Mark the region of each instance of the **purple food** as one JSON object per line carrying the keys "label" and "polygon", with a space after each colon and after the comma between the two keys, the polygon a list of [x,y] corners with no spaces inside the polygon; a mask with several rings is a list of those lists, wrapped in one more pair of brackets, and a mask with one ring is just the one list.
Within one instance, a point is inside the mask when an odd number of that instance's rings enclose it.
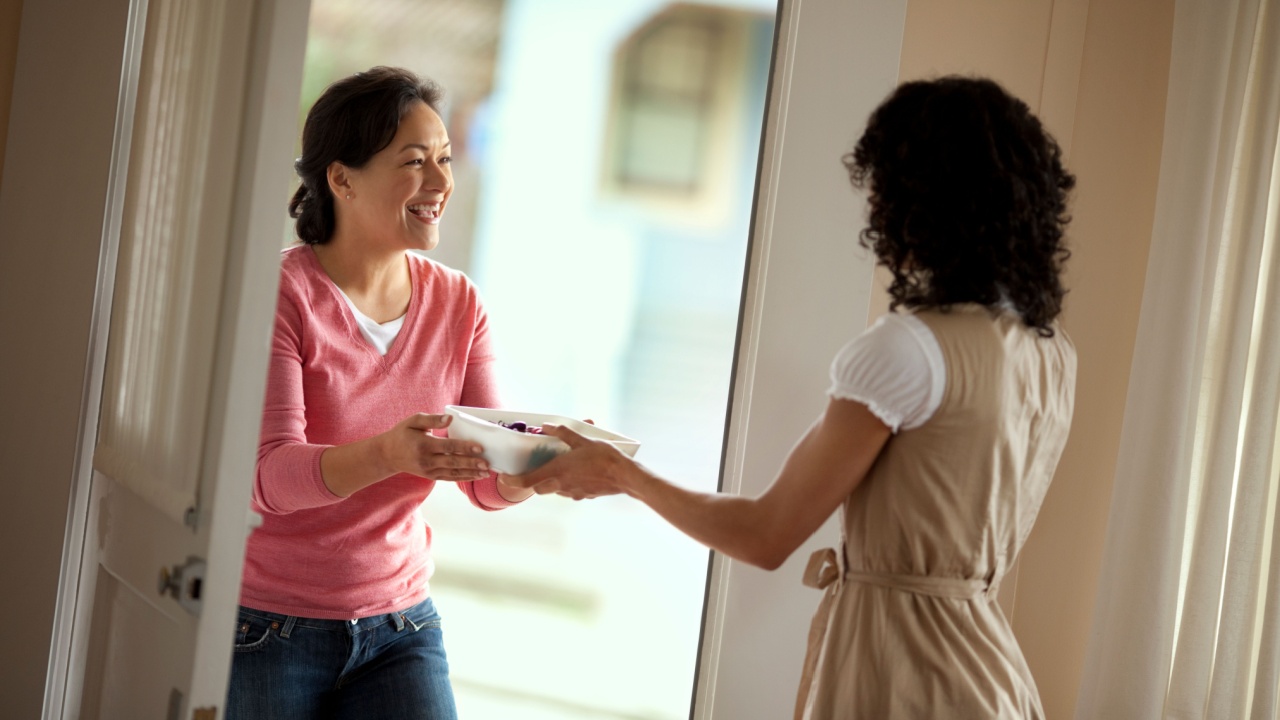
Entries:
{"label": "purple food", "polygon": [[543,434],[541,427],[535,426],[530,426],[526,423],[522,421],[513,421],[509,423],[502,421],[495,421],[495,423],[501,426],[518,432],[538,435]]}

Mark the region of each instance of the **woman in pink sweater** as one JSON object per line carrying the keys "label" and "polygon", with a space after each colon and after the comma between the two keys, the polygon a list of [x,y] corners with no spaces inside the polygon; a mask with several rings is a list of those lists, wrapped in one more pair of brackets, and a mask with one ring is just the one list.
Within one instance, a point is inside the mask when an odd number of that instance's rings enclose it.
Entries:
{"label": "woman in pink sweater", "polygon": [[498,510],[525,499],[531,491],[500,486],[473,443],[446,438],[444,405],[496,406],[493,361],[486,314],[468,278],[410,251],[432,250],[439,242],[439,225],[453,188],[449,139],[438,112],[439,88],[403,70],[378,67],[332,84],[309,111],[296,168],[303,182],[289,205],[301,244],[284,250],[253,502],[263,521],[248,540],[227,715],[230,720],[337,718],[456,718],[439,618],[429,594],[431,532],[417,512],[438,481],[453,483],[481,510]]}

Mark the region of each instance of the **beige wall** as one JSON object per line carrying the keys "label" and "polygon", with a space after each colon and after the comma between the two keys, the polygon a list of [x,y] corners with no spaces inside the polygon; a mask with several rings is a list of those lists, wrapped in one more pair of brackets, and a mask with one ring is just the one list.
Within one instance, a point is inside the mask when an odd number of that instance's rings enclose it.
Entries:
{"label": "beige wall", "polygon": [[18,35],[22,5],[22,0],[0,0],[0,169],[3,169],[11,98],[12,94],[14,70],[17,52]]}
{"label": "beige wall", "polygon": [[1076,254],[1068,265],[1066,325],[1080,352],[1077,412],[1070,441],[1038,526],[1025,549],[1015,628],[1041,683],[1047,711],[1054,717],[1066,717],[1074,707],[1094,605],[1153,222],[1172,38],[1174,0],[1112,0],[1090,3],[1077,99],[1071,164],[1078,177],[1072,238]]}
{"label": "beige wall", "polygon": [[[910,0],[900,70],[902,80],[955,72],[985,74],[998,80],[1037,111],[1067,153],[1068,167],[1078,176],[1069,239],[1073,255],[1067,266],[1068,295],[1063,323],[1080,351],[1077,406],[1071,437],[1042,512],[1002,598],[1038,684],[1049,719],[1073,716],[1094,603],[1153,219],[1172,32],[1173,0],[984,0],[962,4],[943,0]],[[882,296],[871,310],[875,315],[888,305]]]}
{"label": "beige wall", "polygon": [[3,81],[12,93],[7,115],[8,133],[0,195],[0,480],[6,492],[0,506],[0,532],[4,589],[0,594],[0,646],[7,654],[0,666],[0,717],[26,720],[41,717],[50,657],[69,503],[72,499],[97,276],[120,83],[128,0],[31,0],[22,6],[20,48]]}

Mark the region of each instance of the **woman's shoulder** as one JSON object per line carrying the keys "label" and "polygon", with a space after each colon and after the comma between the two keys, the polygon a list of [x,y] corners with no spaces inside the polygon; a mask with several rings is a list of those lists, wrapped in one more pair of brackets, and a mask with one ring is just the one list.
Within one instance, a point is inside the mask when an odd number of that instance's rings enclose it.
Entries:
{"label": "woman's shoulder", "polygon": [[933,321],[962,323],[996,319],[1002,314],[1010,314],[1016,316],[1017,312],[1013,307],[1000,304],[990,305],[972,302],[964,302],[938,306],[929,306],[913,308],[902,314],[932,325]]}
{"label": "woman's shoulder", "polygon": [[1018,310],[1005,306],[988,306],[973,304],[943,309],[931,309],[914,313],[915,318],[928,328],[939,348],[946,348],[945,353],[948,357],[966,358],[968,362],[994,363],[998,366],[1008,362],[1013,358],[1038,358],[1049,367],[1061,368],[1063,372],[1074,375],[1077,362],[1075,345],[1058,319],[1049,325],[1047,334],[1040,328],[1027,325]]}
{"label": "woman's shoulder", "polygon": [[279,283],[277,294],[277,315],[293,323],[306,322],[306,318],[332,314],[337,306],[335,288],[329,280],[310,246],[299,243],[281,249]]}
{"label": "woman's shoulder", "polygon": [[879,347],[908,347],[917,348],[936,341],[932,327],[920,317],[921,313],[914,311],[899,312],[891,311],[880,316],[859,336],[852,342],[873,345]]}
{"label": "woman's shoulder", "polygon": [[298,282],[314,275],[319,266],[315,258],[315,254],[310,246],[302,243],[296,243],[283,248],[280,252],[280,271],[282,284]]}
{"label": "woman's shoulder", "polygon": [[932,328],[914,312],[898,312],[890,311],[880,316],[864,331],[846,343],[836,357],[836,364],[847,368],[862,367],[878,367],[882,373],[898,374],[907,368],[920,368],[921,364],[930,365],[940,354],[938,341]]}
{"label": "woman's shoulder", "polygon": [[433,292],[460,293],[471,295],[476,295],[475,283],[463,272],[448,266],[416,252],[408,252],[407,256],[411,265],[414,269],[415,282]]}
{"label": "woman's shoulder", "polygon": [[278,293],[281,300],[290,300],[298,304],[309,305],[318,297],[324,297],[331,282],[319,262],[311,246],[298,243],[281,249],[280,260],[280,281]]}
{"label": "woman's shoulder", "polygon": [[279,275],[280,279],[279,294],[284,295],[298,291],[300,287],[306,284],[314,254],[309,246],[300,243],[285,247],[280,252]]}
{"label": "woman's shoulder", "polygon": [[301,243],[294,243],[281,249],[280,254],[282,268],[297,268],[303,266],[308,260],[308,255],[314,255],[309,245]]}
{"label": "woman's shoulder", "polygon": [[975,303],[959,303],[944,307],[932,307],[911,310],[911,315],[930,329],[938,338],[970,335],[985,336],[1022,335],[1035,340],[1049,341],[1074,350],[1074,345],[1064,329],[1060,318],[1052,321],[1047,328],[1052,332],[1046,334],[1036,327],[1027,325],[1020,311],[1010,303],[1004,302],[994,305],[987,305]]}
{"label": "woman's shoulder", "polygon": [[957,303],[945,306],[911,309],[909,316],[928,329],[940,343],[950,339],[971,336],[985,337],[1002,335],[1008,329],[1021,328],[1034,333],[1034,329],[1026,327],[1017,309],[1004,304],[988,305],[977,303]]}
{"label": "woman's shoulder", "polygon": [[895,432],[919,426],[931,416],[940,401],[946,375],[946,363],[932,331],[913,313],[890,312],[879,317],[868,329],[846,344],[836,355],[830,368],[831,386],[827,394],[835,398],[855,400],[864,403]]}

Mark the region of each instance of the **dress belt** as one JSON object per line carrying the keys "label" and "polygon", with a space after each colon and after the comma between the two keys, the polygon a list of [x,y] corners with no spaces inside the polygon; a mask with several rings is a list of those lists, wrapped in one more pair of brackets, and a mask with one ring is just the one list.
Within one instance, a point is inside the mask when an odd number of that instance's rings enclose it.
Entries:
{"label": "dress belt", "polygon": [[998,588],[996,584],[984,579],[968,579],[896,574],[885,574],[850,570],[845,572],[845,580],[855,582],[898,590],[910,593],[936,597],[968,600],[987,599],[993,598]]}
{"label": "dress belt", "polygon": [[831,547],[816,551],[810,557],[803,576],[805,586],[826,590],[813,617],[808,637],[808,646],[795,708],[794,720],[806,718],[810,709],[813,679],[824,647],[832,605],[845,581],[887,588],[918,595],[965,600],[994,600],[997,594],[1001,572],[998,564],[987,579],[970,579],[867,572],[847,570],[843,545],[839,552]]}

